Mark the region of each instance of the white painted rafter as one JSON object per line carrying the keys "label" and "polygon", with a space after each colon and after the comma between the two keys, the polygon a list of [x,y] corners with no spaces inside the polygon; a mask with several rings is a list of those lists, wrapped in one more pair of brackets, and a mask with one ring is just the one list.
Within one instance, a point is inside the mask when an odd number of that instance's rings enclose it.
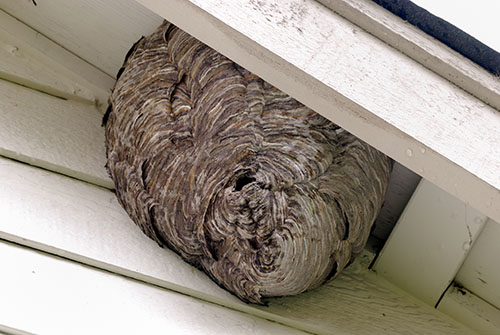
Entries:
{"label": "white painted rafter", "polygon": [[374,269],[381,275],[404,290],[432,306],[435,306],[456,275],[481,232],[488,218],[426,180],[422,180],[413,195],[375,262]]}
{"label": "white painted rafter", "polygon": [[500,79],[489,73],[478,65],[438,41],[434,38],[388,11],[371,0],[317,0],[340,15],[414,60],[497,109],[500,109]]}

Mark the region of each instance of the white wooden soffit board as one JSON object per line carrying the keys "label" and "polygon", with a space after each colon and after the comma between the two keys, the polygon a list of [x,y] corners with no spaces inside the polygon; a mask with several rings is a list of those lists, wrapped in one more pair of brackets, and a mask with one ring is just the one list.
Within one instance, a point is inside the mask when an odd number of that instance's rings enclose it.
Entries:
{"label": "white wooden soffit board", "polygon": [[500,310],[500,225],[490,220],[488,220],[481,234],[474,245],[456,277],[455,281],[468,289],[481,298]]}
{"label": "white wooden soffit board", "polygon": [[28,86],[55,96],[93,104],[103,112],[107,106],[107,100],[114,83],[114,79],[81,59],[9,15],[0,10],[0,78]]}
{"label": "white wooden soffit board", "polygon": [[418,175],[409,170],[400,164],[395,162],[392,169],[387,191],[385,197],[384,203],[374,224],[374,228],[371,234],[382,241],[386,241],[394,227],[398,219],[404,210],[421,179]]}
{"label": "white wooden soffit board", "polygon": [[150,34],[162,21],[161,17],[149,11],[132,0],[63,0],[37,1],[37,7],[30,1],[24,1],[0,0],[0,8],[73,53],[114,78],[122,64],[125,56],[130,47],[143,35]]}
{"label": "white wooden soffit board", "polygon": [[2,275],[0,279],[0,330],[16,329],[36,334],[64,335],[69,334],[158,334],[248,334],[256,335],[287,334],[307,334],[301,331],[243,313],[205,302],[183,295],[114,274],[72,262],[8,243],[0,242],[0,247]]}
{"label": "white wooden soffit board", "polygon": [[414,193],[376,261],[374,268],[377,272],[399,287],[432,306],[436,305],[443,294],[459,270],[473,244],[476,240],[488,218],[428,181],[422,180]]}
{"label": "white wooden soffit board", "polygon": [[[469,330],[394,286],[367,268],[370,258],[362,257],[333,281],[319,288],[294,297],[275,299],[270,299],[268,307],[245,304],[217,286],[206,275],[184,262],[172,251],[160,248],[134,225],[119,205],[113,193],[108,190],[0,157],[0,238],[21,244],[145,282],[257,316],[318,334],[371,334],[375,333],[394,334],[422,334],[470,334]],[[10,259],[0,252],[0,259]]]}
{"label": "white wooden soffit board", "polygon": [[113,183],[104,167],[106,162],[104,143],[104,130],[100,125],[102,116],[93,105],[54,97],[7,81],[0,80],[0,155],[18,160],[108,188],[115,188]]}
{"label": "white wooden soffit board", "polygon": [[500,112],[478,99],[313,0],[226,1],[218,0],[136,0],[145,6],[291,95],[321,114],[332,120],[417,173],[496,220],[500,220]]}
{"label": "white wooden soffit board", "polygon": [[473,329],[477,330],[479,334],[488,335],[495,335],[500,334],[500,310],[492,306],[472,293],[468,290],[462,287],[455,285],[451,285],[446,292],[436,308]]}
{"label": "white wooden soffit board", "polygon": [[418,62],[448,80],[497,109],[500,110],[500,79],[489,73],[481,67],[412,25],[396,16],[371,0],[317,0],[340,15]]}

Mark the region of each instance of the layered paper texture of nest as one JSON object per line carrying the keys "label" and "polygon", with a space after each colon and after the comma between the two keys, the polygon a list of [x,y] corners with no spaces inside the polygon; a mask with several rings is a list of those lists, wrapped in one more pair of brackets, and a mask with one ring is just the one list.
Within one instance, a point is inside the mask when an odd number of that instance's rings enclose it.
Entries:
{"label": "layered paper texture of nest", "polygon": [[336,276],[365,245],[372,225],[383,202],[391,166],[388,158],[344,130],[166,21],[151,35],[140,40],[129,52],[110,99],[111,106],[106,124],[107,167],[115,183],[118,198],[132,219],[148,236],[178,253],[184,260],[206,272],[217,283],[247,302],[261,303],[261,297],[293,295],[315,287]]}

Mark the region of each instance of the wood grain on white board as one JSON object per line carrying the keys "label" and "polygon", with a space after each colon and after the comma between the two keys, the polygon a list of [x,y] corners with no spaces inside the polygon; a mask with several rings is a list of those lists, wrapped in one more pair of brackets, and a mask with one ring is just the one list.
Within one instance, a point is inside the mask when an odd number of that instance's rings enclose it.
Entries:
{"label": "wood grain on white board", "polygon": [[458,86],[494,107],[500,110],[500,80],[476,64],[409,23],[398,17],[371,0],[318,0],[323,4],[345,18],[418,62]]}
{"label": "wood grain on white board", "polygon": [[102,116],[93,105],[54,97],[4,80],[0,80],[0,155],[5,156],[86,181],[112,189],[114,185],[104,167],[106,162],[104,147],[104,130],[100,125]]}
{"label": "wood grain on white board", "polygon": [[500,221],[500,136],[500,112],[456,86],[313,0],[260,1],[184,0],[136,0],[142,4],[286,92],[414,171],[491,217]]}

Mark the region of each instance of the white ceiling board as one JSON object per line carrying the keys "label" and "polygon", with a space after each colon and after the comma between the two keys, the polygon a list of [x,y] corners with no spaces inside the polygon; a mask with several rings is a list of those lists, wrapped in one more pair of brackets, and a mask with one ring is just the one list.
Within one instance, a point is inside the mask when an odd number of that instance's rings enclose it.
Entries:
{"label": "white ceiling board", "polygon": [[0,78],[21,84],[59,97],[87,102],[95,105],[103,112],[107,106],[107,100],[114,84],[114,79],[55,43],[11,16],[0,10]]}

